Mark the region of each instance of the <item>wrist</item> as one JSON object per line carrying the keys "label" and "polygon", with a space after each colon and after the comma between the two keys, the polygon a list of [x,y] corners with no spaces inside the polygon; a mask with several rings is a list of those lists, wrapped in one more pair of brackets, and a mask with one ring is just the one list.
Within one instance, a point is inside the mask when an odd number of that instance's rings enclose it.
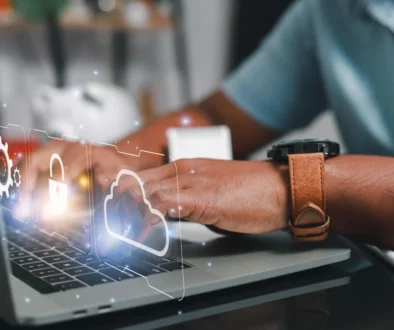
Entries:
{"label": "wrist", "polygon": [[274,175],[275,179],[273,184],[274,186],[276,197],[278,211],[277,218],[277,230],[287,228],[288,222],[290,218],[292,205],[291,204],[291,197],[290,182],[288,166],[284,164],[275,162],[270,162],[274,170]]}
{"label": "wrist", "polygon": [[[197,108],[190,108],[182,111],[171,113],[144,127],[139,131],[122,139],[117,145],[119,150],[125,152],[133,154],[139,154],[140,149],[154,153],[165,155],[167,151],[168,144],[166,134],[167,129],[171,127],[185,127],[208,126],[212,124],[209,118],[201,111]],[[137,169],[144,169],[159,166],[164,164],[166,158],[159,155],[156,155],[145,153],[143,158],[140,159],[140,163]]]}

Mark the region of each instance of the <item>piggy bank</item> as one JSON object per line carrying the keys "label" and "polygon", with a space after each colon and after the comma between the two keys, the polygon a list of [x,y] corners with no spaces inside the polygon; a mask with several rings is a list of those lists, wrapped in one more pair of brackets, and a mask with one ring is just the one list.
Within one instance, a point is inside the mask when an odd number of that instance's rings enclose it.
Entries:
{"label": "piggy bank", "polygon": [[77,137],[84,141],[92,143],[95,142],[114,143],[127,135],[136,131],[141,124],[140,116],[138,106],[129,93],[123,89],[112,85],[106,85],[99,83],[87,83],[81,86],[75,86],[59,89],[48,86],[40,86],[32,98],[31,106],[36,119],[39,123],[40,127],[34,127],[47,131],[49,135],[60,135]]}

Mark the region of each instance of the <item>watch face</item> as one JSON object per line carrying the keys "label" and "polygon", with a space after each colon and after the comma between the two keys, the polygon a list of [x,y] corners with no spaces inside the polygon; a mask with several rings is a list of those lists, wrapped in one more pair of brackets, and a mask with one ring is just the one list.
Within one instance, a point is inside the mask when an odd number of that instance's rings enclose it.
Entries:
{"label": "watch face", "polygon": [[304,140],[299,140],[283,141],[273,146],[268,152],[268,157],[278,161],[287,161],[289,154],[297,154],[316,153],[320,152],[324,154],[325,158],[328,158],[336,156],[340,154],[340,147],[338,143],[331,141],[327,139],[302,139]]}
{"label": "watch face", "polygon": [[282,141],[276,144],[276,146],[282,146],[298,144],[303,143],[301,144],[308,143],[327,143],[331,142],[330,140],[326,139],[300,139],[296,140],[292,140]]}

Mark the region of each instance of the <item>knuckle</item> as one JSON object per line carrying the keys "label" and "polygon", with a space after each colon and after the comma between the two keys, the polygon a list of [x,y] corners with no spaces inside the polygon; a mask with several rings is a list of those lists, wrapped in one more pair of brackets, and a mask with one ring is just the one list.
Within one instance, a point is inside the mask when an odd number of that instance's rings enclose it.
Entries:
{"label": "knuckle", "polygon": [[179,172],[185,172],[190,166],[190,160],[186,159],[181,159],[174,162],[175,163],[177,168]]}
{"label": "knuckle", "polygon": [[154,182],[145,183],[144,186],[145,193],[148,198],[156,189],[157,191],[156,186],[157,188],[159,184],[157,182],[153,181]]}
{"label": "knuckle", "polygon": [[132,188],[129,188],[128,193],[132,200],[133,200],[140,203],[141,202],[143,201],[142,190],[135,187]]}
{"label": "knuckle", "polygon": [[161,204],[166,203],[169,199],[169,192],[167,191],[157,191],[153,193],[150,198],[151,202],[155,204]]}
{"label": "knuckle", "polygon": [[175,163],[179,173],[186,173],[195,168],[198,167],[199,161],[200,160],[192,159],[181,159],[173,162]]}

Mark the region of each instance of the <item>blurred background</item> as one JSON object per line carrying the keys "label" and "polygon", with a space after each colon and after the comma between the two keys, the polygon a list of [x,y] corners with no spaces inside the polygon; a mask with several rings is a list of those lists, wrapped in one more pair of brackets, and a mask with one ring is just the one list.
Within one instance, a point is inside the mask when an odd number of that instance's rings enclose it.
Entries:
{"label": "blurred background", "polygon": [[[294,0],[261,1],[257,0],[0,0],[0,125],[17,124],[26,128],[50,129],[53,113],[70,113],[64,119],[65,126],[56,128],[82,137],[89,128],[89,118],[94,118],[94,107],[89,117],[79,117],[78,102],[68,102],[70,95],[83,98],[93,104],[105,105],[105,98],[131,99],[121,103],[127,106],[112,116],[123,117],[127,111],[135,127],[118,128],[127,130],[137,129],[158,116],[177,109],[181,106],[197,100],[219,87],[224,78],[252,52],[269,32],[286,9]],[[308,129],[291,134],[291,137],[319,137],[340,140],[331,112],[325,112]],[[21,136],[11,136],[8,138],[18,140]],[[72,127],[78,120],[78,128]],[[261,151],[255,157],[263,157]],[[74,123],[67,126],[67,120]]]}

